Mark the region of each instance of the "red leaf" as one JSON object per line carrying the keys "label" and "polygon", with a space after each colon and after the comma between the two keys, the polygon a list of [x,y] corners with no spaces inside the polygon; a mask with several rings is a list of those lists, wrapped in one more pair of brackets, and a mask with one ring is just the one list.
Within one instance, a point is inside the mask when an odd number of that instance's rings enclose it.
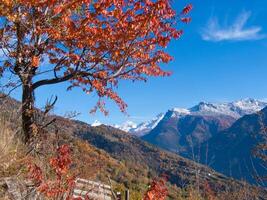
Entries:
{"label": "red leaf", "polygon": [[34,67],[38,67],[39,65],[39,57],[35,56],[33,56],[32,59],[32,66]]}
{"label": "red leaf", "polygon": [[193,8],[193,5],[191,4],[189,4],[185,7],[184,8],[182,11],[182,14],[185,15],[189,13]]}
{"label": "red leaf", "polygon": [[183,18],[181,18],[181,21],[185,23],[189,23],[193,20],[191,18],[187,17]]}

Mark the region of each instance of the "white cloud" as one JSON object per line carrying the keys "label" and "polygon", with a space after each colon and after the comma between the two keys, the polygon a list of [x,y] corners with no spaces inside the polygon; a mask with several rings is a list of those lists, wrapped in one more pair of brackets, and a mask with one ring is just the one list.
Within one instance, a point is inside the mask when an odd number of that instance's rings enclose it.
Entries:
{"label": "white cloud", "polygon": [[249,12],[241,12],[243,13],[239,14],[232,24],[224,26],[221,25],[216,17],[212,17],[208,22],[206,26],[207,27],[204,27],[201,33],[202,39],[208,41],[213,41],[217,42],[220,41],[235,41],[254,40],[258,40],[266,38],[266,35],[261,33],[262,29],[262,27],[258,26],[246,27],[247,22],[251,15],[251,13]]}

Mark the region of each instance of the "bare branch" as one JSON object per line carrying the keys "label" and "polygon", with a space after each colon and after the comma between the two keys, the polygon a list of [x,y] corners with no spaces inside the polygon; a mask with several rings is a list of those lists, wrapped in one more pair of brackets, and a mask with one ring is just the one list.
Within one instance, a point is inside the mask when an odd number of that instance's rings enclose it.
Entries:
{"label": "bare branch", "polygon": [[9,96],[10,96],[10,95],[15,89],[19,88],[22,84],[21,82],[20,84],[16,86],[9,90],[10,91],[6,94],[2,94],[0,97],[1,98],[5,98]]}
{"label": "bare branch", "polygon": [[93,74],[88,72],[80,71],[74,71],[74,72],[62,77],[50,79],[46,79],[38,81],[37,82],[33,84],[33,90],[34,90],[39,87],[44,85],[48,85],[64,82],[72,79],[76,77],[77,76],[87,77],[88,76],[93,76]]}

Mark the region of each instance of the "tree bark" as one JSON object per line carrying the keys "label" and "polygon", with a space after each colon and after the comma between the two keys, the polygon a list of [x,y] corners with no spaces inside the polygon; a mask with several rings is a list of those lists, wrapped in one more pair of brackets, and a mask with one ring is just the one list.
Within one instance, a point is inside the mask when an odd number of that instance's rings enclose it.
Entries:
{"label": "tree bark", "polygon": [[22,126],[23,138],[22,138],[25,143],[29,143],[31,138],[32,138],[34,131],[33,133],[34,117],[34,91],[32,85],[32,81],[31,79],[23,82],[22,95]]}

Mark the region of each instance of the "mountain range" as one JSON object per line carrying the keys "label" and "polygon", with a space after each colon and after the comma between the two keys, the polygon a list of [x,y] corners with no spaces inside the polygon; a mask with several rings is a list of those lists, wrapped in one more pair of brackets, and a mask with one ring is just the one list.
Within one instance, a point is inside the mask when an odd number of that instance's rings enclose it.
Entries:
{"label": "mountain range", "polygon": [[[168,110],[165,114],[161,114],[152,120],[138,125],[131,123],[127,123],[122,126],[115,126],[118,128],[140,137],[144,140],[163,149],[174,152],[182,156],[209,166],[218,171],[226,175],[239,179],[243,179],[251,183],[258,183],[254,176],[263,176],[265,171],[264,167],[260,160],[256,158],[252,153],[255,147],[262,139],[259,126],[259,113],[267,114],[267,103],[265,102],[249,98],[237,101],[226,103],[210,103],[200,102],[199,104],[188,109],[180,108],[175,108]],[[265,125],[265,117],[262,123]]]}
{"label": "mountain range", "polygon": [[[176,118],[180,118],[188,115],[212,116],[217,116],[224,115],[234,118],[232,119],[237,119],[247,114],[255,113],[256,112],[267,106],[267,102],[262,101],[251,98],[248,98],[240,100],[231,102],[216,103],[202,102],[190,108],[174,108],[170,109],[165,113],[161,113],[152,119],[148,121],[142,122],[138,124],[132,121],[127,121],[120,125],[116,124],[111,126],[133,134],[139,136],[143,136],[148,133],[157,126],[158,123],[166,116],[170,116],[171,112],[171,117]],[[100,125],[103,123],[96,121],[91,125],[96,126]]]}

